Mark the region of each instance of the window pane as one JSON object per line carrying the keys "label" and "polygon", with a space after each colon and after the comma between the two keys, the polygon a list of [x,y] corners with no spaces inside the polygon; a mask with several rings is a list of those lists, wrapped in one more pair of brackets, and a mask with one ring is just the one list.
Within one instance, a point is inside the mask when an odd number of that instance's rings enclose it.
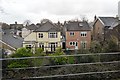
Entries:
{"label": "window pane", "polygon": [[70,36],[74,36],[74,32],[70,32]]}

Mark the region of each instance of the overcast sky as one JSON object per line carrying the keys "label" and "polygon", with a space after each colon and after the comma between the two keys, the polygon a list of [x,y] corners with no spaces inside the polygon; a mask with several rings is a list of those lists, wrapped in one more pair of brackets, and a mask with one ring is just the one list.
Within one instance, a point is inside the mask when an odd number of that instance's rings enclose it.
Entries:
{"label": "overcast sky", "polygon": [[117,15],[118,9],[118,1],[120,0],[0,0],[0,22],[13,23],[16,21],[19,23],[23,23],[25,20],[29,20],[34,23],[36,23],[40,22],[41,19],[45,18],[49,19],[54,22],[60,21],[62,22],[66,20],[79,19],[83,17],[85,17],[90,21],[92,21],[95,15],[100,16],[113,16],[113,17]]}

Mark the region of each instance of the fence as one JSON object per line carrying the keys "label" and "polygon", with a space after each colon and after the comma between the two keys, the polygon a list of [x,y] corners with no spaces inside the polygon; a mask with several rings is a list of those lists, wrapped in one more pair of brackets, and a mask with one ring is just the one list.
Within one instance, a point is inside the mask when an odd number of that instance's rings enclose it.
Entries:
{"label": "fence", "polygon": [[[65,78],[69,79],[70,78],[80,78],[82,79],[89,78],[112,79],[119,79],[120,77],[120,58],[120,53],[118,52],[116,53],[106,53],[82,54],[69,55],[51,56],[45,56],[31,57],[13,58],[6,58],[0,59],[0,61],[3,61],[3,68],[1,70],[3,73],[3,80],[6,79],[25,79],[25,80],[28,79],[57,79],[55,78],[59,79],[62,78],[66,80]],[[26,60],[34,63],[33,64],[31,67],[31,65],[26,67],[20,67],[10,68],[6,66],[12,61],[24,61],[22,60]],[[59,64],[57,63],[50,62],[52,60],[53,61],[55,60],[62,61],[62,58],[64,63]],[[64,60],[65,58],[66,62],[64,62]],[[50,61],[48,62],[46,61]],[[4,65],[5,64],[7,65]]]}

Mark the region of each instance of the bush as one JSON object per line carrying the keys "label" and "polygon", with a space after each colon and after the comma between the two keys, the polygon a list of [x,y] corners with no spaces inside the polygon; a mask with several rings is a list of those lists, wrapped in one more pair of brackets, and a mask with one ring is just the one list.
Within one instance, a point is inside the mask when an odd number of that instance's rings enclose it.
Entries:
{"label": "bush", "polygon": [[[21,59],[23,60],[18,59],[20,60],[12,60],[8,61],[8,68],[15,68],[28,67],[32,65],[31,60],[27,59],[23,59],[25,60]],[[14,53],[10,55],[10,57],[15,58],[27,57],[31,57],[32,55],[32,53],[30,49],[22,48],[18,48],[20,49],[16,49],[18,50]]]}
{"label": "bush", "polygon": [[43,49],[39,48],[37,48],[35,52],[34,56],[45,56],[47,54],[43,53]]}
{"label": "bush", "polygon": [[78,54],[87,54],[91,52],[87,49],[79,49],[77,53]]}
{"label": "bush", "polygon": [[93,53],[98,53],[102,52],[102,46],[99,42],[95,41],[92,41],[90,47],[90,52]]}
{"label": "bush", "polygon": [[108,42],[108,46],[109,52],[114,52],[118,51],[118,47],[117,43],[113,40],[111,40]]}
{"label": "bush", "polygon": [[[67,63],[67,57],[54,57],[56,58],[51,58],[50,60],[51,64],[58,64],[58,65]],[[62,50],[61,48],[58,48],[54,54],[49,54],[49,56],[56,56],[65,55]]]}

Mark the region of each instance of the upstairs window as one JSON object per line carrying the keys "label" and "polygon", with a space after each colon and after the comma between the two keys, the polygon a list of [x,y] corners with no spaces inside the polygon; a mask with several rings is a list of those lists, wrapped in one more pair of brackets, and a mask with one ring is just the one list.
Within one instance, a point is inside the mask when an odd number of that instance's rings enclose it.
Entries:
{"label": "upstairs window", "polygon": [[39,38],[43,38],[43,33],[40,33],[38,34]]}
{"label": "upstairs window", "polygon": [[87,32],[82,32],[80,33],[81,37],[86,37],[87,36]]}
{"label": "upstairs window", "polygon": [[75,35],[74,32],[70,32],[70,36],[74,36]]}
{"label": "upstairs window", "polygon": [[48,38],[57,38],[57,32],[49,32],[48,34]]}

